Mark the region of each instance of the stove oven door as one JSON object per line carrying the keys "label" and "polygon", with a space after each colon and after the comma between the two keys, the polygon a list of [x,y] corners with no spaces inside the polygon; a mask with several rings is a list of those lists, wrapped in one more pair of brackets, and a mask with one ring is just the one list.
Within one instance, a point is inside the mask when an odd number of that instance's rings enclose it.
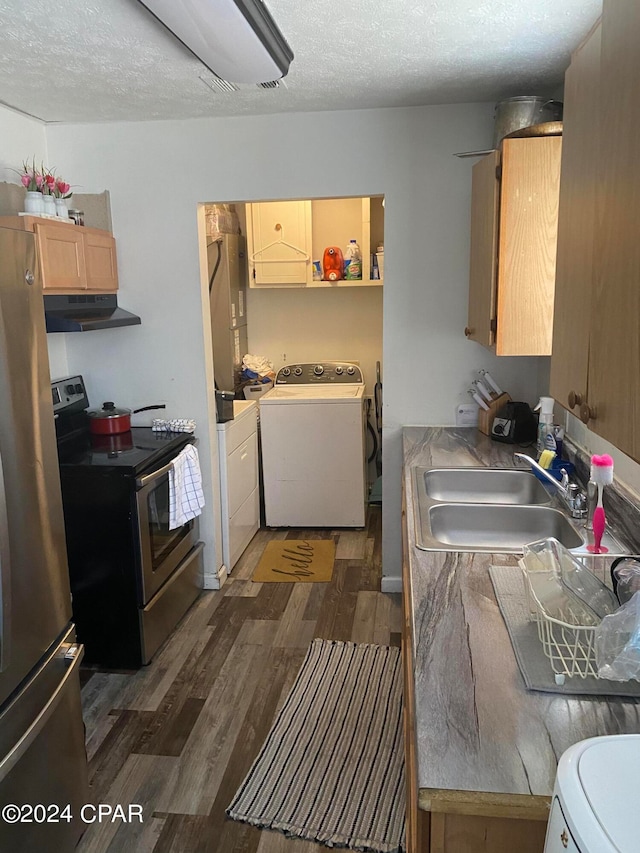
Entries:
{"label": "stove oven door", "polygon": [[186,524],[173,530],[169,529],[169,473],[172,461],[153,472],[138,478],[136,496],[141,558],[140,587],[140,604],[144,606],[176,570],[197,543],[198,535],[197,519],[191,520]]}

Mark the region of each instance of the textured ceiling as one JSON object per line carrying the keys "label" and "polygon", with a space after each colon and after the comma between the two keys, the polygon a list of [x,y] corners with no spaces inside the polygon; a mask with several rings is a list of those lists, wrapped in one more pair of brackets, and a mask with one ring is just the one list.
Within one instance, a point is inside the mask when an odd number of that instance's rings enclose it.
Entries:
{"label": "textured ceiling", "polygon": [[382,107],[493,100],[514,95],[550,93],[560,83],[571,53],[601,13],[602,0],[357,0],[267,0],[268,7],[295,54],[284,88],[273,90],[250,89],[228,94],[213,92],[200,78],[213,76],[135,0],[0,0],[0,102],[46,121],[81,122],[164,119]]}

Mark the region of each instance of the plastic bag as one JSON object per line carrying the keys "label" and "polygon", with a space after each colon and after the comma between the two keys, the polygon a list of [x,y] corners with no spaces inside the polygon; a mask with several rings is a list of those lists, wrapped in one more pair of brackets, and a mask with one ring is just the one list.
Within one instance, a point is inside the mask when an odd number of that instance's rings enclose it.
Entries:
{"label": "plastic bag", "polygon": [[640,591],[640,560],[635,557],[623,557],[615,560],[611,567],[611,574],[614,591],[620,603],[623,604],[630,600],[635,592]]}
{"label": "plastic bag", "polygon": [[234,204],[212,204],[205,206],[205,212],[206,232],[209,237],[216,239],[223,234],[239,234],[239,223]]}
{"label": "plastic bag", "polygon": [[615,681],[640,680],[640,592],[636,592],[629,601],[612,614],[605,617],[595,631],[595,647],[598,677]]}

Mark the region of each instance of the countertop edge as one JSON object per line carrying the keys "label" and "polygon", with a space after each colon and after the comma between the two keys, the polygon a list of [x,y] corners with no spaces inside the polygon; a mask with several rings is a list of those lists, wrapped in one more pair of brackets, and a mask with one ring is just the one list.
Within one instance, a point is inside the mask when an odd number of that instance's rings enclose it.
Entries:
{"label": "countertop edge", "polygon": [[551,797],[527,794],[498,794],[487,792],[482,792],[420,788],[418,804],[419,808],[427,812],[531,820],[548,820],[551,802]]}

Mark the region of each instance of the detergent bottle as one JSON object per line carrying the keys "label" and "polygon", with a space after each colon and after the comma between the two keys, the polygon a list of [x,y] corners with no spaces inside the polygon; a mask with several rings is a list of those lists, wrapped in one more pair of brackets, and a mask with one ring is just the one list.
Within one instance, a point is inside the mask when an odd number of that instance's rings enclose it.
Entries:
{"label": "detergent bottle", "polygon": [[349,244],[346,249],[344,257],[345,263],[345,278],[348,280],[362,280],[362,256],[361,251],[356,239],[351,239]]}
{"label": "detergent bottle", "polygon": [[331,246],[324,249],[323,262],[323,279],[327,281],[338,281],[343,279],[344,275],[344,259],[342,251],[339,247]]}

